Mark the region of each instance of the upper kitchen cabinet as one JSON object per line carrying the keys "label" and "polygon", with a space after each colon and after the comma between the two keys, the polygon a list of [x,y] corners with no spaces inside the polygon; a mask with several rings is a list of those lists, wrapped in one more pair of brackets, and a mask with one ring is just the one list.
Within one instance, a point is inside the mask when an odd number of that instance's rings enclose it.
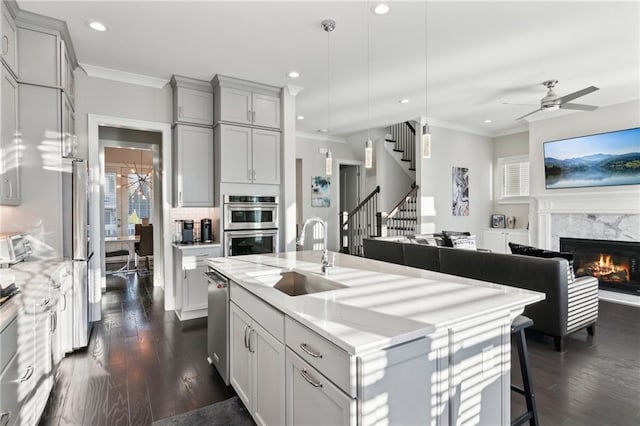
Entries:
{"label": "upper kitchen cabinet", "polygon": [[0,57],[4,63],[15,76],[18,76],[17,67],[17,55],[16,51],[17,37],[17,30],[14,18],[8,9],[4,1],[2,1],[1,4],[1,24],[0,22],[2,36],[0,48]]}
{"label": "upper kitchen cabinet", "polygon": [[227,183],[245,183],[280,184],[280,133],[276,131],[223,124],[215,126],[216,147],[219,151],[220,165],[220,182]]}
{"label": "upper kitchen cabinet", "polygon": [[213,130],[209,128],[179,124],[174,127],[173,133],[174,139],[173,143],[174,149],[174,181],[173,186],[174,190],[173,203],[174,207],[214,207],[214,153]]}
{"label": "upper kitchen cabinet", "polygon": [[60,56],[60,38],[57,31],[35,26],[28,24],[18,23],[18,64],[20,72],[20,83],[35,84],[52,87],[60,87],[61,85],[59,60]]}
{"label": "upper kitchen cabinet", "polygon": [[280,88],[228,77],[216,75],[212,81],[215,102],[214,113],[214,122],[233,123],[257,127],[262,127],[274,129],[281,129],[281,117]]}
{"label": "upper kitchen cabinet", "polygon": [[174,108],[173,115],[173,119],[174,123],[181,123],[205,126],[213,126],[213,96],[212,89],[209,83],[202,81],[180,76],[173,75],[171,80],[171,84],[173,88],[173,104]]}
{"label": "upper kitchen cabinet", "polygon": [[5,205],[19,205],[21,200],[20,193],[20,180],[19,141],[17,137],[18,131],[18,84],[9,71],[4,67],[0,65],[1,74],[0,93],[1,100],[0,111],[1,118],[0,137],[0,204]]}
{"label": "upper kitchen cabinet", "polygon": [[74,67],[64,40],[60,40],[60,69],[61,86],[70,106],[74,109],[75,99],[75,80],[73,72]]}

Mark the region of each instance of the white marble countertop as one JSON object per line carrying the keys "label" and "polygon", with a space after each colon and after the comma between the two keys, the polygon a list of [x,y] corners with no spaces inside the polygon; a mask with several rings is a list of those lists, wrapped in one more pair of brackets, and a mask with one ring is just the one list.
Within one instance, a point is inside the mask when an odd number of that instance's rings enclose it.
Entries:
{"label": "white marble countertop", "polygon": [[542,293],[474,280],[347,255],[335,253],[335,266],[330,269],[328,278],[343,284],[348,288],[292,297],[272,288],[280,278],[280,272],[293,269],[308,273],[320,273],[320,251],[303,251],[282,253],[271,255],[253,255],[208,259],[209,265],[285,314],[298,321],[353,355],[402,343],[448,328],[457,323],[495,313],[509,311],[515,316],[527,305],[546,298]]}
{"label": "white marble countertop", "polygon": [[24,300],[37,297],[48,297],[51,284],[53,279],[59,279],[63,266],[66,266],[64,259],[54,258],[47,258],[45,259],[32,259],[15,264],[10,268],[0,269],[0,279],[4,282],[13,281],[20,290],[20,293],[14,296],[0,308],[0,329],[3,329],[17,314],[20,307],[24,305]]}

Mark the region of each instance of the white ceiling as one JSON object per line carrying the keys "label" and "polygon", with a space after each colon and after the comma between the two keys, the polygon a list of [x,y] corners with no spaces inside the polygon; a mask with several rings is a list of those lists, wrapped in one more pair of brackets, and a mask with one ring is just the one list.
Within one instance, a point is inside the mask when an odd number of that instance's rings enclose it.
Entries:
{"label": "white ceiling", "polygon": [[[281,86],[292,84],[304,88],[297,97],[297,113],[306,117],[297,123],[298,130],[313,132],[327,126],[328,39],[319,22],[328,17],[338,22],[330,37],[330,133],[337,136],[425,115],[425,2],[387,2],[392,10],[385,16],[372,15],[367,1],[322,2],[318,1],[277,2],[211,1],[21,1],[17,3],[23,9],[66,21],[79,63],[167,79],[174,73],[209,81],[216,73]],[[527,123],[514,119],[536,108],[546,89],[539,82],[558,78],[557,94],[564,95],[594,84],[601,89],[574,102],[604,106],[640,98],[640,1],[520,2],[516,1],[427,2],[427,38],[428,116],[431,125],[440,123],[488,135],[498,135],[527,129]],[[88,28],[88,20],[102,21],[109,29],[102,34]],[[535,113],[533,120],[570,113],[585,114],[565,111]],[[295,80],[286,76],[293,68],[302,74]],[[410,98],[409,104],[398,104],[400,98]],[[502,102],[533,104],[520,106],[506,105]],[[367,45],[371,56],[367,62]]]}

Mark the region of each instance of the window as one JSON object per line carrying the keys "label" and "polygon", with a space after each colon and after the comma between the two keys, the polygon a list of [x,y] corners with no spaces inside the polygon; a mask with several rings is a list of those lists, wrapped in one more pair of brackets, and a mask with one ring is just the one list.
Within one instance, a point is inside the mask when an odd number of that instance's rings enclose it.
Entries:
{"label": "window", "polygon": [[528,202],[529,190],[529,161],[528,156],[515,156],[513,157],[504,157],[498,159],[499,184],[500,184],[499,201],[508,202]]}

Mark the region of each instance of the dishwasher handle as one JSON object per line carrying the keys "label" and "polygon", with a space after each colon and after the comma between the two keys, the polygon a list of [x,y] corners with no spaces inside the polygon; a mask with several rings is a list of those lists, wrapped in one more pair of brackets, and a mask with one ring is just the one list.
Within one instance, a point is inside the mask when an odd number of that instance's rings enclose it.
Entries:
{"label": "dishwasher handle", "polygon": [[215,272],[210,270],[210,271],[205,272],[205,274],[210,285],[215,285],[217,289],[218,288],[227,288],[229,285],[229,280],[225,277]]}

